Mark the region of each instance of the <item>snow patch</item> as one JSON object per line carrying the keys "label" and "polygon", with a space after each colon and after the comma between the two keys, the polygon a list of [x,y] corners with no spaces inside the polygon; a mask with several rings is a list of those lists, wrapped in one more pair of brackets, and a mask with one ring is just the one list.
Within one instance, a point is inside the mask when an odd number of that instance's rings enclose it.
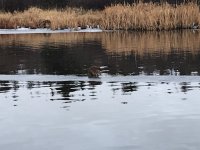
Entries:
{"label": "snow patch", "polygon": [[0,29],[0,34],[28,34],[43,33],[61,33],[76,32],[101,32],[104,30],[97,28],[92,28],[92,29],[90,28],[77,30],[77,31],[73,29],[70,29],[56,30],[47,29],[43,28],[33,29],[21,27],[22,28],[12,29]]}

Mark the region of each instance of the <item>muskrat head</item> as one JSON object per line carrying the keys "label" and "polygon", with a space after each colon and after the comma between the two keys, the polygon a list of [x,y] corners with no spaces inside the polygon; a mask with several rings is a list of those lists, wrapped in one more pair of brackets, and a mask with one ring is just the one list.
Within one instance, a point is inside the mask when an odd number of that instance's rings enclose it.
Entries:
{"label": "muskrat head", "polygon": [[88,77],[93,78],[98,78],[101,73],[100,70],[101,70],[100,67],[94,66],[90,66],[92,67],[88,68]]}

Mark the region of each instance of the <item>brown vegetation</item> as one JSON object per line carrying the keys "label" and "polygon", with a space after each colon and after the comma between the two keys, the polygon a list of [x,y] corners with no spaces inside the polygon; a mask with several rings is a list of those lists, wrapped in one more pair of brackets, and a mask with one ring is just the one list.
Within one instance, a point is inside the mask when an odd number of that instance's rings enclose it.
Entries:
{"label": "brown vegetation", "polygon": [[160,30],[164,29],[166,30],[173,29],[186,28],[190,28],[194,22],[194,24],[199,24],[200,18],[199,6],[198,5],[193,3],[183,4],[176,6],[170,5],[166,3],[167,4],[159,4],[147,3],[149,4],[142,3],[138,3],[140,4],[132,5],[117,5],[110,7],[109,7],[104,10],[103,17],[102,21],[103,21],[104,28],[108,29],[112,29],[139,30]]}
{"label": "brown vegetation", "polygon": [[[103,10],[96,10],[96,11],[80,9],[71,8],[67,8],[62,10],[53,9],[49,10],[44,10],[37,8],[31,8],[23,12],[18,12],[10,13],[0,12],[0,28],[17,28],[18,26],[23,27],[37,28],[39,27],[50,27],[53,29],[72,28],[81,27],[85,27],[88,25],[94,27],[98,25],[103,29],[120,30],[166,30],[177,29],[192,28],[192,25],[200,25],[200,15],[199,6],[194,3],[190,3],[178,5],[163,4],[145,3],[140,3],[131,5],[128,4],[124,5],[120,4],[107,7]],[[47,20],[48,24],[43,23]],[[41,26],[41,20],[43,25]]]}

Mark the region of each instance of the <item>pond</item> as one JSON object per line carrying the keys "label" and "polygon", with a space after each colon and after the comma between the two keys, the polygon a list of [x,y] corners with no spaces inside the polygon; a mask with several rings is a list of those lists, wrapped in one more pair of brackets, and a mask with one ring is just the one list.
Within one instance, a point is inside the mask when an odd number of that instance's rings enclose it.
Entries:
{"label": "pond", "polygon": [[[180,31],[140,32],[122,32],[76,33],[38,34],[4,35],[0,35],[0,145],[0,149],[5,150],[11,150],[15,149],[26,150],[56,150],[54,149],[64,150],[68,149],[75,150],[154,150],[158,149],[167,150],[188,150],[199,149],[200,129],[200,102],[198,98],[200,94],[200,31],[196,30],[182,30]],[[102,67],[100,78],[88,78],[87,73],[88,68],[93,65]]]}

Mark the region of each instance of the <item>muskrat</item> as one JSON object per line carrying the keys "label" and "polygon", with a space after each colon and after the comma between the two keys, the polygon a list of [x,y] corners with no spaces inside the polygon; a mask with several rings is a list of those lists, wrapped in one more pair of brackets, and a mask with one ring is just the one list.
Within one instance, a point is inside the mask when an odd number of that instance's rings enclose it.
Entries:
{"label": "muskrat", "polygon": [[88,68],[88,77],[93,78],[98,78],[101,73],[100,72],[100,67],[94,66],[90,66],[92,67]]}

